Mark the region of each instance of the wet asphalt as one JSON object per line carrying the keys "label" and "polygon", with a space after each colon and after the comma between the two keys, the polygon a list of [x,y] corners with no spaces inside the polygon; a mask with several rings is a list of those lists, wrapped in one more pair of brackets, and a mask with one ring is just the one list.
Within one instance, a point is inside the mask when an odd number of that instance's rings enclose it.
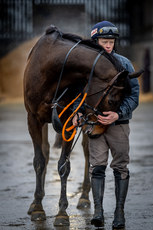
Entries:
{"label": "wet asphalt", "polygon": [[[82,229],[91,230],[96,229],[89,224],[93,213],[93,203],[90,191],[91,208],[87,210],[78,210],[76,206],[81,193],[80,187],[83,179],[84,169],[84,161],[80,138],[71,155],[71,172],[68,179],[68,183],[67,192],[69,204],[67,211],[70,217],[70,227],[54,227],[53,223],[58,210],[58,203],[60,192],[60,181],[57,170],[57,164],[60,154],[60,150],[52,147],[54,142],[55,134],[51,124],[49,126],[50,158],[48,166],[45,189],[46,194],[43,202],[43,206],[47,216],[47,220],[43,222],[32,222],[27,214],[27,211],[33,199],[33,195],[35,188],[35,175],[32,163],[33,161],[33,148],[26,121],[26,113],[23,104],[0,105],[0,230],[54,230],[73,230]],[[153,103],[141,103],[134,113],[132,121],[130,123],[131,130],[130,137],[131,144],[130,153],[131,162],[129,166],[131,178],[125,208],[126,226],[126,230],[153,230]],[[108,167],[106,173],[106,182],[104,200],[104,207],[105,223],[104,230],[112,230],[113,213],[115,207],[114,180],[112,170]]]}

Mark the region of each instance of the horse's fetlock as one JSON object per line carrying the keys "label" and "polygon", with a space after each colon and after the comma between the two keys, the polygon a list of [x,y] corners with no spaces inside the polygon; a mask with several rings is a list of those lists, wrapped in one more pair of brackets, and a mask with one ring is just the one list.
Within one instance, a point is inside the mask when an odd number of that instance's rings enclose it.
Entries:
{"label": "horse's fetlock", "polygon": [[59,203],[60,210],[66,210],[68,206],[68,200],[66,199],[62,199],[64,200],[60,200]]}
{"label": "horse's fetlock", "polygon": [[42,191],[41,193],[40,191],[38,192],[39,191],[35,192],[35,198],[36,204],[40,204],[41,205],[42,200],[45,195],[46,194]]}

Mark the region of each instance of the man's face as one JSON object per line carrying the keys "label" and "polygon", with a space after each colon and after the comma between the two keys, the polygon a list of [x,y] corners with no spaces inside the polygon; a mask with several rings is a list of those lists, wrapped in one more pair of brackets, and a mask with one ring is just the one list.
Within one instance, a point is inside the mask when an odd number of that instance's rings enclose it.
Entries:
{"label": "man's face", "polygon": [[108,39],[102,38],[98,38],[98,44],[103,47],[106,51],[106,52],[111,53],[114,47],[115,41],[115,39]]}

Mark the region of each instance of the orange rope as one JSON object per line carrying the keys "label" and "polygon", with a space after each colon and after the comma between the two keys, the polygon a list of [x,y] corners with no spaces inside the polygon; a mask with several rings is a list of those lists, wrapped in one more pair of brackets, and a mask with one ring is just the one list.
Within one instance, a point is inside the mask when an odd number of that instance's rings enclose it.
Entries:
{"label": "orange rope", "polygon": [[70,105],[74,103],[74,101],[82,94],[80,93],[77,97],[70,102],[62,111],[59,115],[59,119],[61,117],[64,112],[68,109]]}
{"label": "orange rope", "polygon": [[[71,114],[64,124],[62,131],[62,136],[64,141],[68,142],[72,140],[74,137],[76,133],[76,127],[73,126],[73,125],[70,127],[66,129],[66,127],[71,118],[73,117],[82,105],[87,95],[87,93],[85,93],[80,103],[73,113]],[[72,134],[69,139],[66,139],[65,134],[65,130],[68,131],[72,130],[73,129],[74,129]],[[59,116],[61,116],[65,110],[61,112]],[[73,100],[74,101],[81,95],[79,95]],[[71,103],[69,105],[73,103],[72,101]],[[70,106],[65,106],[68,107]]]}
{"label": "orange rope", "polygon": [[75,128],[75,126],[73,125],[71,126],[65,130],[68,132]]}

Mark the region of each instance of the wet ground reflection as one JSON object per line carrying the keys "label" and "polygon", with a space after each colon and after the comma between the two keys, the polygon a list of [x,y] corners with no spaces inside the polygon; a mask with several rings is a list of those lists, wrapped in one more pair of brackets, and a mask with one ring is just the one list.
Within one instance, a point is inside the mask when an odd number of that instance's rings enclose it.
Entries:
{"label": "wet ground reflection", "polygon": [[[93,213],[93,204],[90,192],[91,205],[91,209],[81,211],[76,208],[80,194],[80,185],[83,179],[84,170],[84,165],[83,154],[81,146],[81,137],[71,156],[71,172],[68,181],[68,189],[67,187],[69,205],[67,211],[70,217],[70,227],[54,227],[53,223],[58,210],[58,204],[60,192],[60,182],[57,170],[57,164],[60,154],[60,150],[52,148],[55,134],[50,124],[49,129],[49,136],[51,148],[50,155],[50,160],[48,165],[45,189],[46,194],[43,203],[44,208],[47,216],[47,220],[43,222],[31,222],[30,217],[26,213],[32,201],[35,187],[35,176],[32,164],[33,160],[33,148],[27,127],[25,110],[23,105],[4,105],[0,107],[0,197],[0,230],[62,230],[91,230],[96,229],[89,224]],[[126,230],[149,230],[153,229],[153,220],[152,216],[153,210],[153,201],[152,197],[153,191],[153,150],[153,104],[141,104],[134,114],[131,124],[131,133],[130,138],[131,142],[130,155],[131,160],[130,169],[131,174],[129,191],[125,207],[126,213]],[[114,184],[112,170],[108,166],[106,173],[106,184],[104,198],[104,207],[105,225],[103,230],[111,230],[115,205]]]}

